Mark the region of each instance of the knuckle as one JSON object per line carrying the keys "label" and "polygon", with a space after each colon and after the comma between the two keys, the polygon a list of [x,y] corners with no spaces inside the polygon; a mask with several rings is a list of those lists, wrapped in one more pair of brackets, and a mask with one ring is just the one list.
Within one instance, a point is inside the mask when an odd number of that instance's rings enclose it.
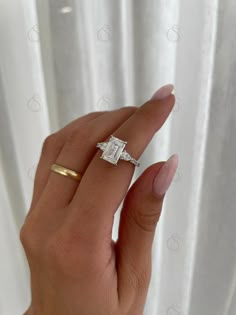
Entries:
{"label": "knuckle", "polygon": [[153,208],[148,207],[146,208],[143,206],[139,206],[132,211],[128,211],[129,214],[131,218],[135,223],[138,226],[144,231],[147,232],[154,232],[155,228],[160,216],[161,210],[160,211],[159,207]]}
{"label": "knuckle", "polygon": [[42,146],[42,154],[48,155],[46,154],[50,153],[53,149],[54,150],[55,147],[58,147],[59,143],[57,134],[56,133],[52,133],[54,134],[51,134],[45,138]]}
{"label": "knuckle", "polygon": [[24,223],[20,230],[20,235],[19,233],[20,240],[27,254],[28,255],[32,257],[35,256],[37,256],[39,252],[39,246],[37,240],[37,239],[35,236],[34,229],[32,228],[30,224],[28,224]]}

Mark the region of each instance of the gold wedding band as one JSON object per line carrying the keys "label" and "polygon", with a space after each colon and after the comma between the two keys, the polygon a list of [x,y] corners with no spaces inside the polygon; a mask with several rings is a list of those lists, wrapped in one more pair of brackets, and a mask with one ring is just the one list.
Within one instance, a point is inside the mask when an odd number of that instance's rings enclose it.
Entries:
{"label": "gold wedding band", "polygon": [[81,180],[82,176],[80,173],[78,173],[75,171],[69,169],[57,164],[52,164],[51,169],[53,171],[59,174],[64,176],[71,177],[76,180],[79,181]]}

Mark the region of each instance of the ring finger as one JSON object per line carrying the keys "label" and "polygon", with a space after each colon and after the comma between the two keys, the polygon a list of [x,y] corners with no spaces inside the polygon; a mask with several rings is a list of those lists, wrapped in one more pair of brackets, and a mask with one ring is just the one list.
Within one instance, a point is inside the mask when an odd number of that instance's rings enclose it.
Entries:
{"label": "ring finger", "polygon": [[29,211],[27,215],[28,217],[35,205],[38,201],[41,194],[47,182],[49,175],[49,171],[51,164],[55,161],[63,146],[67,138],[72,132],[76,127],[81,126],[85,123],[98,117],[102,115],[108,111],[102,111],[98,112],[93,112],[78,118],[74,120],[65,126],[63,128],[47,137],[43,145],[41,155],[38,163],[34,182],[33,195]]}

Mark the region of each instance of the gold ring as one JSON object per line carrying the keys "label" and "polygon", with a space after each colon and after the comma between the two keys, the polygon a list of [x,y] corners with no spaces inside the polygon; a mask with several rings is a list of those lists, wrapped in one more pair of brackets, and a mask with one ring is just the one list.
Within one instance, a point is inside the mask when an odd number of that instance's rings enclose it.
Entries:
{"label": "gold ring", "polygon": [[76,180],[79,181],[81,180],[82,176],[80,173],[78,173],[75,171],[69,169],[57,164],[52,164],[51,169],[53,171],[59,174],[64,176],[71,177]]}

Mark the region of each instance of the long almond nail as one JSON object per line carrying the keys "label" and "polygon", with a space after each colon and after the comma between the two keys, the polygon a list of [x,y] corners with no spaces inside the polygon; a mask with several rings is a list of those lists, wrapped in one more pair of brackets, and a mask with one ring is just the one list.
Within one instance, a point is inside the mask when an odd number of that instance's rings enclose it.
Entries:
{"label": "long almond nail", "polygon": [[155,177],[153,181],[153,192],[154,194],[157,198],[165,194],[169,187],[173,179],[177,169],[178,165],[178,156],[179,155],[175,154],[168,159],[158,172]]}
{"label": "long almond nail", "polygon": [[173,90],[174,89],[174,85],[173,84],[169,84],[164,86],[163,86],[155,92],[151,99],[152,100],[161,100],[169,96]]}

